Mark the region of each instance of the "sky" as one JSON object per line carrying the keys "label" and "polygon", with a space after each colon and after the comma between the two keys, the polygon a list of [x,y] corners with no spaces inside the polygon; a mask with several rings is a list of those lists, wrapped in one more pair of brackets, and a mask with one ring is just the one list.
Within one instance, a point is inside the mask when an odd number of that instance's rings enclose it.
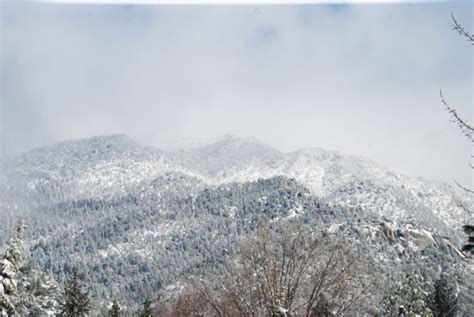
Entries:
{"label": "sky", "polygon": [[367,157],[397,172],[449,182],[455,179],[468,186],[473,182],[468,162],[472,148],[450,119],[439,98],[441,88],[448,102],[466,119],[473,118],[473,47],[452,30],[451,12],[469,30],[473,29],[473,1],[427,3],[312,5],[222,5],[69,5],[11,1],[1,1],[0,92],[0,154],[5,157],[64,140],[123,132],[141,143],[169,149],[186,140],[212,139],[227,134],[254,137],[284,152],[306,147],[318,147]]}

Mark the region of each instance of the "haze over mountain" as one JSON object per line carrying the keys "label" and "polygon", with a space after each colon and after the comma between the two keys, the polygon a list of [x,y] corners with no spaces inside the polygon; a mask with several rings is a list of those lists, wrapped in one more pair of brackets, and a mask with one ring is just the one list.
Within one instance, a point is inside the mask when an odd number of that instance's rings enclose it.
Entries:
{"label": "haze over mountain", "polygon": [[351,5],[349,0],[321,5],[251,5],[245,6],[49,5],[31,1],[2,1],[2,49],[0,73],[4,84],[2,92],[2,140],[0,155],[16,155],[38,146],[55,143],[61,140],[107,134],[122,131],[149,145],[174,144],[182,137],[193,136],[207,138],[230,132],[239,135],[257,136],[279,150],[292,151],[302,147],[317,146],[370,157],[397,171],[451,182],[452,177],[467,185],[473,180],[465,161],[472,150],[447,117],[437,91],[442,88],[447,99],[463,117],[469,118],[472,112],[472,52],[452,29],[451,12],[467,30],[472,30],[473,1],[388,1],[392,4]]}

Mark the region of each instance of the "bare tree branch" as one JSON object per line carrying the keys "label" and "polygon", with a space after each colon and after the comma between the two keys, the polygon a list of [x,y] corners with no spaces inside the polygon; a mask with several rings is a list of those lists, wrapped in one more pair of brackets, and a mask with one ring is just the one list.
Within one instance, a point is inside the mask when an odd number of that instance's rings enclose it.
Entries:
{"label": "bare tree branch", "polygon": [[194,289],[195,295],[188,296],[204,316],[218,316],[317,316],[321,311],[339,315],[356,310],[353,303],[357,303],[357,309],[364,309],[368,284],[365,262],[360,255],[343,240],[334,241],[332,238],[320,236],[315,239],[307,227],[287,225],[260,230],[256,237],[250,238],[242,243],[239,251],[213,281],[208,283],[196,282],[188,289]]}
{"label": "bare tree branch", "polygon": [[453,14],[451,14],[451,15],[453,22],[453,29],[461,35],[465,37],[466,37],[467,41],[473,45],[474,45],[474,35],[471,34],[467,31],[464,28],[455,18]]}
{"label": "bare tree branch", "polygon": [[440,91],[440,97],[442,102],[452,117],[452,122],[456,123],[463,133],[468,139],[470,141],[474,143],[474,128],[467,122],[459,116],[454,108],[450,107],[446,100],[445,99],[441,90]]}
{"label": "bare tree branch", "polygon": [[466,192],[473,194],[474,194],[474,190],[471,189],[464,186],[459,183],[454,179],[454,183],[460,188]]}

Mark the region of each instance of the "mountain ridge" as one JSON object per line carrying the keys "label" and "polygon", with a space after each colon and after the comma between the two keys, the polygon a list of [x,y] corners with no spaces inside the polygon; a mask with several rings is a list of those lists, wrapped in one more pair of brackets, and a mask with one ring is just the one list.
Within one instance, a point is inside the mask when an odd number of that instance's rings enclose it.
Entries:
{"label": "mountain ridge", "polygon": [[[392,171],[371,160],[362,157],[316,148],[307,148],[285,153],[279,151],[254,138],[241,138],[228,134],[216,142],[195,148],[167,151],[141,145],[124,134],[109,135],[61,142],[55,145],[38,148],[3,162],[4,176],[4,183],[16,184],[11,191],[23,191],[28,188],[28,195],[34,198],[40,192],[59,187],[63,191],[54,202],[58,200],[123,195],[138,185],[167,173],[176,172],[197,178],[211,186],[234,182],[245,182],[280,176],[294,178],[319,197],[333,197],[334,203],[350,205],[352,200],[361,200],[361,196],[377,201],[376,195],[382,191],[403,191],[414,204],[429,205],[446,223],[459,226],[467,217],[465,208],[473,205],[472,198],[458,191],[451,185],[418,177],[412,177]],[[380,206],[374,201],[371,208],[386,209],[393,202],[385,201]],[[367,188],[355,185],[361,181]],[[410,213],[409,209],[398,213]],[[342,193],[346,198],[341,200]]]}

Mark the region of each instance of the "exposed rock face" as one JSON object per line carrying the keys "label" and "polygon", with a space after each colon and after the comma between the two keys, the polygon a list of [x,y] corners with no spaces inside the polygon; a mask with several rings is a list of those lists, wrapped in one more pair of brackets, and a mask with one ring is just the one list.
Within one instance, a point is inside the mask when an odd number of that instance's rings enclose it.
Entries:
{"label": "exposed rock face", "polygon": [[401,234],[404,239],[420,250],[422,250],[434,244],[435,244],[432,234],[424,229],[420,228],[415,228],[410,224],[405,225],[401,231]]}
{"label": "exposed rock face", "polygon": [[396,240],[397,236],[397,232],[394,226],[387,221],[381,221],[380,224],[381,229],[385,236],[389,241],[393,242]]}

